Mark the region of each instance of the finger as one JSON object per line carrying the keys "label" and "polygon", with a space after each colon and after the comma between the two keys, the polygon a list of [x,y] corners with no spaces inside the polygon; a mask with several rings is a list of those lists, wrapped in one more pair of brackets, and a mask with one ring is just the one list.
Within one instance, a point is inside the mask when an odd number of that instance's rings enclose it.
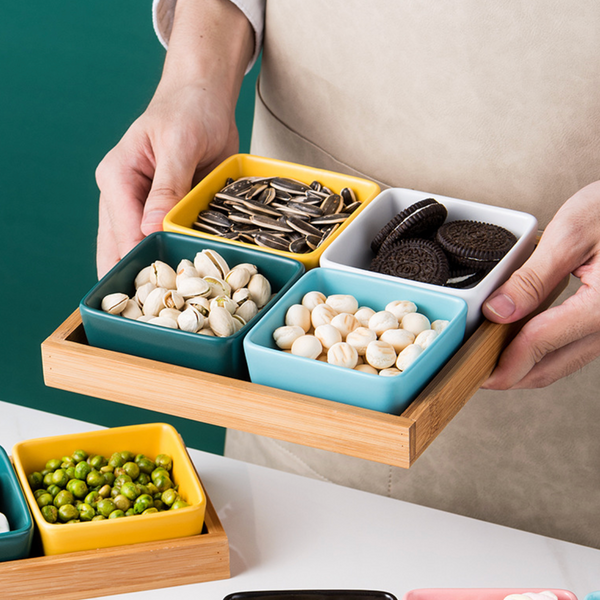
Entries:
{"label": "finger", "polygon": [[[124,256],[144,238],[140,227],[143,211],[143,206],[150,187],[150,180],[139,165],[132,166],[113,160],[107,163],[101,164],[97,178],[101,194],[100,202],[104,206],[105,226],[111,229],[119,260]],[[102,257],[109,246],[101,245],[98,250]],[[104,244],[104,239],[100,241]]]}
{"label": "finger", "polygon": [[600,356],[600,332],[597,332],[567,345],[547,355],[538,363],[520,380],[508,388],[504,387],[503,383],[499,381],[501,374],[494,372],[482,387],[489,389],[533,389],[545,387],[563,378],[576,372]]}
{"label": "finger", "polygon": [[148,235],[156,231],[161,231],[164,218],[171,208],[190,191],[196,168],[197,162],[188,160],[177,160],[170,157],[165,159],[157,159],[156,170],[150,191],[144,207],[141,228],[143,234]]}
{"label": "finger", "polygon": [[499,323],[507,323],[517,321],[534,311],[560,282],[567,275],[579,264],[575,258],[571,258],[568,253],[561,244],[546,242],[543,237],[536,249],[522,267],[513,273],[511,277],[490,296],[482,306],[482,312],[487,319]]}
{"label": "finger", "polygon": [[567,299],[563,304],[546,310],[529,321],[522,329],[501,355],[498,365],[485,385],[491,389],[509,389],[525,378],[545,357],[567,346],[596,333],[600,328],[600,315],[591,289],[582,286],[575,295]]}
{"label": "finger", "polygon": [[106,209],[106,205],[101,196],[99,206],[99,217],[97,239],[97,244],[96,259],[98,279],[100,279],[122,258],[119,254],[115,237],[111,226],[109,217]]}

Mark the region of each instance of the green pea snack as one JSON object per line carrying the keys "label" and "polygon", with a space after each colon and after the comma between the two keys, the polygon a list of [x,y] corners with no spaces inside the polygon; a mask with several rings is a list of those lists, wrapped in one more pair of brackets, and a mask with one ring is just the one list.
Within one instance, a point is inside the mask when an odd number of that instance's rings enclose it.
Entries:
{"label": "green pea snack", "polygon": [[153,460],[147,456],[126,451],[114,452],[109,458],[77,449],[72,455],[49,459],[41,472],[34,472],[28,475],[28,480],[45,520],[49,523],[67,524],[107,519],[124,518],[141,514],[151,514],[189,506],[178,492],[178,486],[173,483],[171,457],[162,453]]}

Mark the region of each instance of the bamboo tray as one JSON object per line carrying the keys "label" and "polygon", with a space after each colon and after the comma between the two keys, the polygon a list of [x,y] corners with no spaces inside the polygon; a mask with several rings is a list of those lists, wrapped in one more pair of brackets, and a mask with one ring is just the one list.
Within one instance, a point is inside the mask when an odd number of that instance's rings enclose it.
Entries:
{"label": "bamboo tray", "polygon": [[208,496],[204,532],[199,535],[164,541],[138,544],[49,556],[42,556],[0,563],[0,597],[4,600],[29,600],[33,598],[43,598],[47,600],[77,600],[224,579],[230,578],[229,546],[227,537]]}
{"label": "bamboo tray", "polygon": [[[78,309],[42,343],[42,358],[45,383],[49,386],[193,420],[235,429],[405,468],[409,468],[461,409],[491,373],[502,350],[522,326],[524,321],[502,326],[485,320],[429,384],[400,416],[388,414],[282,390],[90,346],[87,342],[80,316]],[[558,286],[540,309],[549,306],[567,285],[568,277]]]}

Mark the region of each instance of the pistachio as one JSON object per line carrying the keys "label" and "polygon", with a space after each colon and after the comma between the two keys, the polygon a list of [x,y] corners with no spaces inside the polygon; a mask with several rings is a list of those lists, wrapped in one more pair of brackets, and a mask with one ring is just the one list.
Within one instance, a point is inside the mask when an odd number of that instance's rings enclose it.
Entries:
{"label": "pistachio", "polygon": [[211,276],[223,279],[230,269],[227,263],[220,254],[215,251],[208,249],[204,249],[197,253],[194,259],[194,265],[201,277]]}
{"label": "pistachio", "polygon": [[134,299],[128,300],[124,309],[120,314],[124,317],[135,320],[143,314],[141,309],[138,303]]}
{"label": "pistachio", "polygon": [[245,287],[248,283],[252,275],[249,270],[244,267],[238,265],[229,271],[225,277],[225,281],[230,285],[232,290],[235,291]]}
{"label": "pistachio", "polygon": [[164,303],[164,297],[168,290],[160,287],[156,287],[148,294],[144,303],[142,309],[144,315],[157,316],[160,311],[167,306]]}
{"label": "pistachio", "polygon": [[176,269],[177,277],[198,277],[200,276],[192,261],[188,259],[184,258],[179,263]]}
{"label": "pistachio", "polygon": [[258,308],[261,308],[267,304],[271,297],[271,286],[268,280],[262,274],[255,274],[250,279],[247,286],[248,290],[249,290],[251,299],[255,302]]}
{"label": "pistachio", "polygon": [[245,322],[249,322],[258,312],[258,308],[253,300],[248,300],[238,307],[234,314],[243,318]]}
{"label": "pistachio", "polygon": [[402,328],[407,330],[414,334],[415,336],[425,330],[430,329],[430,323],[428,318],[424,315],[415,311],[414,313],[409,313],[402,318],[401,324]]}
{"label": "pistachio", "polygon": [[181,313],[181,311],[177,309],[173,308],[163,308],[159,313],[158,317],[167,317],[172,319],[176,321]]}
{"label": "pistachio", "polygon": [[135,278],[134,283],[134,287],[137,289],[146,283],[150,282],[150,277],[153,270],[151,264],[141,270]]}
{"label": "pistachio", "polygon": [[190,306],[178,315],[177,321],[178,325],[181,330],[194,333],[197,332],[204,327],[204,317],[195,307]]}
{"label": "pistachio", "polygon": [[240,315],[236,314],[234,314],[233,316],[232,314],[233,320],[233,322],[235,330],[234,333],[238,331],[243,327],[246,325],[246,321]]}
{"label": "pistachio", "polygon": [[232,299],[240,306],[250,299],[250,293],[246,287],[234,291],[232,295]]}
{"label": "pistachio", "polygon": [[185,300],[178,292],[173,289],[168,289],[164,295],[163,300],[164,306],[167,308],[174,308],[178,310],[184,306]]}
{"label": "pistachio", "polygon": [[173,319],[168,317],[163,317],[158,316],[151,318],[148,322],[152,324],[161,326],[174,329],[178,329],[177,321]]}
{"label": "pistachio", "polygon": [[293,343],[299,338],[305,335],[303,329],[298,326],[280,326],[273,333],[273,338],[276,344],[280,349],[287,350],[291,349]]}
{"label": "pistachio", "polygon": [[310,311],[306,307],[301,304],[292,304],[286,312],[285,319],[286,325],[296,325],[301,326],[305,333],[308,332],[311,326],[311,318]]}
{"label": "pistachio", "polygon": [[291,349],[292,354],[303,357],[315,359],[322,353],[322,346],[320,341],[313,335],[302,335],[293,342]]}
{"label": "pistachio", "polygon": [[205,276],[204,278],[206,282],[210,285],[210,291],[207,297],[212,298],[223,295],[231,297],[231,288],[229,284],[221,278],[212,276]]}
{"label": "pistachio", "polygon": [[211,328],[209,327],[204,327],[197,332],[197,333],[201,335],[205,335],[214,337],[215,335]]}
{"label": "pistachio", "polygon": [[181,296],[186,299],[197,296],[203,296],[208,295],[211,291],[211,286],[205,279],[198,277],[188,276],[178,280],[176,289]]}
{"label": "pistachio", "polygon": [[209,301],[206,297],[200,296],[196,296],[198,297],[188,298],[184,306],[185,308],[192,307],[196,309],[202,316],[207,317],[209,313],[210,305]]}
{"label": "pistachio", "polygon": [[349,313],[354,315],[358,308],[358,302],[354,296],[347,294],[334,294],[328,296],[326,299],[326,303],[334,308],[339,313]]}
{"label": "pistachio", "polygon": [[251,276],[256,274],[258,273],[258,269],[256,265],[249,263],[240,263],[236,266],[240,268],[244,268],[249,272]]}
{"label": "pistachio", "polygon": [[142,315],[136,319],[136,321],[147,322],[148,322],[154,318],[156,317],[152,315]]}
{"label": "pistachio", "polygon": [[235,314],[238,307],[237,303],[229,297],[225,295],[221,295],[214,298],[210,301],[210,311],[212,311],[216,306],[226,308],[231,315]]}
{"label": "pistachio", "polygon": [[143,284],[137,288],[136,293],[134,298],[141,308],[143,306],[147,297],[152,290],[156,289],[155,285],[148,281],[148,282]]}
{"label": "pistachio", "polygon": [[236,330],[236,325],[230,312],[225,308],[217,306],[211,310],[208,317],[209,326],[216,336],[221,337],[226,337],[232,335]]}
{"label": "pistachio", "polygon": [[129,298],[126,294],[120,293],[115,293],[109,294],[103,298],[101,302],[101,306],[102,310],[111,314],[120,314],[124,310],[127,305]]}
{"label": "pistachio", "polygon": [[151,264],[150,281],[152,283],[158,287],[163,287],[168,289],[172,289],[176,287],[176,273],[172,267],[163,261],[158,260]]}

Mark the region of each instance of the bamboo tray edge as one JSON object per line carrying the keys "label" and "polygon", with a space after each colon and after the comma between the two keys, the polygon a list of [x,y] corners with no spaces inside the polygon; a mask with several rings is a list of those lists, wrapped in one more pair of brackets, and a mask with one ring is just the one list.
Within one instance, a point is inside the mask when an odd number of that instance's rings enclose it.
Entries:
{"label": "bamboo tray edge", "polygon": [[28,600],[32,598],[43,598],[47,600],[75,600],[225,579],[230,578],[230,564],[228,539],[208,495],[205,519],[205,530],[202,534],[169,540],[112,547],[95,550],[29,558],[0,563],[1,596],[3,600]]}
{"label": "bamboo tray edge", "polygon": [[[531,315],[516,323],[501,325],[485,320],[401,415],[393,415],[213,374],[89,346],[86,339],[79,310],[75,310],[41,345],[44,380],[46,385],[111,401],[224,427],[231,428],[408,469],[469,400],[491,373],[502,351]],[[549,307],[569,283],[566,277],[535,313]]]}

